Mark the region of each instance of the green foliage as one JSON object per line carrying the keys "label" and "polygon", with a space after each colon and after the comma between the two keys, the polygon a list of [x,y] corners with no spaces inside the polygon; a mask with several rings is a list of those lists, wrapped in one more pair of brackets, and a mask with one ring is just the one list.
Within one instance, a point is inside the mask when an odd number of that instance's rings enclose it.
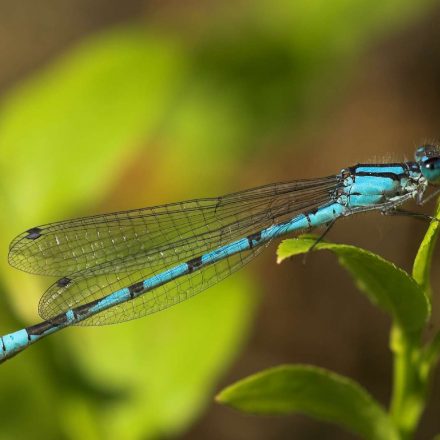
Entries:
{"label": "green foliage", "polygon": [[[414,262],[412,276],[429,296],[431,291],[430,282],[430,275],[432,256],[440,229],[440,222],[431,222],[431,223],[420,246]],[[437,216],[440,211],[440,206],[438,203],[437,208]]]}
{"label": "green foliage", "polygon": [[242,411],[257,414],[286,414],[297,412],[311,416],[317,419],[338,424],[365,438],[381,440],[398,440],[398,434],[389,417],[384,410],[365,390],[352,380],[317,367],[301,365],[286,365],[266,370],[238,382],[222,391],[217,397],[217,401]]}
{"label": "green foliage", "polygon": [[[184,54],[175,42],[160,39],[140,29],[121,29],[81,45],[4,99],[0,119],[0,166],[2,182],[14,182],[8,189],[8,212],[22,224],[40,221],[45,213],[58,216],[72,210],[79,204],[90,203],[109,189],[122,162],[140,147],[139,140],[151,134],[169,108],[180,81]],[[62,190],[64,197],[58,195]]]}
{"label": "green foliage", "polygon": [[[262,414],[284,414],[298,412],[306,414],[317,419],[335,423],[368,439],[408,439],[412,438],[425,407],[432,373],[440,358],[440,333],[423,346],[421,336],[431,314],[429,295],[429,279],[432,255],[440,226],[440,222],[432,221],[417,253],[412,276],[385,259],[368,251],[352,246],[322,242],[314,246],[317,237],[306,236],[283,241],[278,249],[278,261],[281,262],[293,256],[306,253],[310,250],[328,250],[337,255],[340,265],[348,271],[360,290],[379,308],[390,315],[392,322],[390,345],[394,356],[393,392],[388,416],[374,399],[355,382],[314,367],[306,366],[284,366],[268,370],[245,379],[225,389],[217,396],[220,402],[246,412]],[[440,219],[440,205],[435,215]]]}

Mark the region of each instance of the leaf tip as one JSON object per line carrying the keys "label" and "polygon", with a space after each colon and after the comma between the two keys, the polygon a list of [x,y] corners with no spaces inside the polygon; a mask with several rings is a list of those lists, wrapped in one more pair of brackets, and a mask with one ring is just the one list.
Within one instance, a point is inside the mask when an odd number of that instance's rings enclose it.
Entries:
{"label": "leaf tip", "polygon": [[227,387],[217,393],[214,398],[214,401],[219,404],[230,406],[231,402],[230,403],[229,392],[230,387],[231,386]]}

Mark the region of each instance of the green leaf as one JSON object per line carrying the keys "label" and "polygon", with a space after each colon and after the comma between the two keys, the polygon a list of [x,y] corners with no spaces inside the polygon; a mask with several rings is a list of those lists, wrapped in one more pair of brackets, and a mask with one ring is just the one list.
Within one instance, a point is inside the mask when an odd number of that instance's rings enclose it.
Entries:
{"label": "green leaf", "polygon": [[[390,262],[371,252],[352,246],[322,242],[317,244],[315,250],[330,250],[338,256],[340,264],[351,274],[360,290],[366,294],[370,301],[389,314],[404,333],[420,331],[430,316],[430,302],[425,292],[410,275]],[[286,240],[281,243],[278,249],[278,263],[294,255],[306,253],[316,241],[316,237],[304,236],[299,238]]]}
{"label": "green leaf", "polygon": [[381,406],[358,384],[352,380],[320,368],[303,365],[287,365],[273,368],[251,376],[228,387],[218,394],[217,401],[224,404],[245,412],[257,414],[289,414],[299,412],[323,421],[334,423],[368,439],[398,439],[398,435],[391,421]]}
{"label": "green leaf", "polygon": [[[430,282],[429,276],[430,277],[432,257],[440,228],[440,221],[432,221],[420,246],[414,262],[413,271],[413,277],[429,295],[431,291]],[[435,217],[440,218],[440,202],[438,202]]]}
{"label": "green leaf", "polygon": [[28,226],[37,221],[42,222],[44,214],[53,219],[86,203],[90,204],[111,188],[114,181],[121,173],[121,168],[133,154],[143,146],[142,141],[157,132],[157,128],[169,114],[186,71],[183,50],[174,40],[161,38],[137,27],[124,27],[87,40],[11,92],[3,101],[0,113],[0,187],[4,185],[7,190],[8,214],[21,222],[15,227]]}

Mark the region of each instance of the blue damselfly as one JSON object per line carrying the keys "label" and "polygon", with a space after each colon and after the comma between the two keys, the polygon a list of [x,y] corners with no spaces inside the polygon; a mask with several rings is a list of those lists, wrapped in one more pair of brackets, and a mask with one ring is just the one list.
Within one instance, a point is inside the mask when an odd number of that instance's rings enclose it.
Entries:
{"label": "blue damselfly", "polygon": [[183,301],[223,279],[247,263],[275,238],[320,226],[330,227],[338,218],[365,211],[376,210],[386,214],[396,213],[399,206],[411,199],[423,204],[427,186],[440,184],[440,146],[425,145],[417,149],[414,162],[379,164],[360,164],[346,168],[337,174],[322,178],[271,184],[215,198],[198,199],[165,205],[69,220],[32,228],[15,238],[10,245],[9,261],[12,266],[31,273],[60,277],[45,293],[40,300],[39,314],[45,321],[1,337],[0,361],[4,361],[43,337],[72,325],[96,325],[111,324],[136,318],[159,311]]}

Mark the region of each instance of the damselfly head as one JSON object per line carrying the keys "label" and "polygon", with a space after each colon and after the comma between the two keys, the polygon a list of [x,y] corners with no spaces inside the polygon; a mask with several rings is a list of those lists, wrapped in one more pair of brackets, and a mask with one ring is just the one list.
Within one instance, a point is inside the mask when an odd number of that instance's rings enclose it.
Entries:
{"label": "damselfly head", "polygon": [[415,157],[416,161],[420,168],[420,170],[423,175],[429,183],[434,184],[440,185],[440,146],[436,145],[431,145],[427,144],[420,147],[416,150]]}

